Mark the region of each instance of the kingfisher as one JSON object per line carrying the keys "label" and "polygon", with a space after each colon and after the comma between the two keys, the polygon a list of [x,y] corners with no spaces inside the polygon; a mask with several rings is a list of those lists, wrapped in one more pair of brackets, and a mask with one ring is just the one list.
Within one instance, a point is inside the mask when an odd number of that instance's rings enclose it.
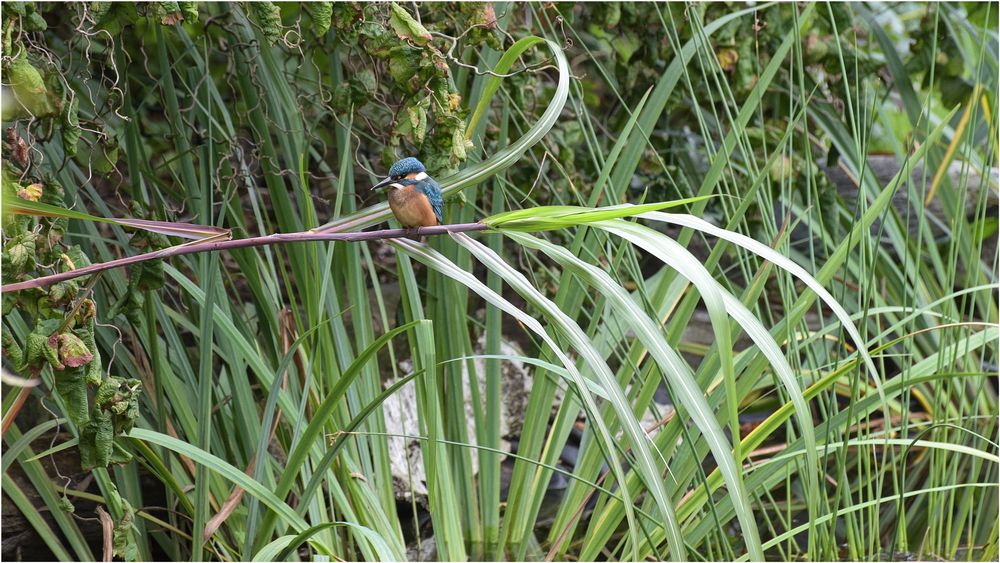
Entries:
{"label": "kingfisher", "polygon": [[409,229],[442,224],[442,200],[441,189],[437,182],[426,173],[425,166],[415,157],[406,157],[394,163],[389,170],[388,177],[373,186],[372,190],[378,191],[389,188],[387,196],[389,205],[395,217],[404,228]]}

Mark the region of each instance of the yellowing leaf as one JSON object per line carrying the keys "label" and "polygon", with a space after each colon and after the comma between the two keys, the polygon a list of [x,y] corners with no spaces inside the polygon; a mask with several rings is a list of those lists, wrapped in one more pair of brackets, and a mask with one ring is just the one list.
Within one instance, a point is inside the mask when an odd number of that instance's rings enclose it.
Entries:
{"label": "yellowing leaf", "polygon": [[36,202],[41,198],[43,191],[43,186],[39,183],[33,183],[28,186],[20,188],[17,192],[18,197],[25,200]]}
{"label": "yellowing leaf", "polygon": [[717,54],[718,62],[723,70],[728,72],[733,70],[739,60],[739,54],[735,49],[727,48],[723,48]]}

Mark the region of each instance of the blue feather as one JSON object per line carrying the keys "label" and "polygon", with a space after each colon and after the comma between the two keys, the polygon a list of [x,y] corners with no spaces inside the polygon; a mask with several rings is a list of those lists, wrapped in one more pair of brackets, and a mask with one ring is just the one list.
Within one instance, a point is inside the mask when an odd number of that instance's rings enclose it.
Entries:
{"label": "blue feather", "polygon": [[413,173],[425,172],[425,166],[417,159],[413,157],[406,157],[393,164],[390,169],[388,175],[391,177],[401,177]]}
{"label": "blue feather", "polygon": [[442,209],[443,201],[440,188],[436,181],[429,177],[416,183],[414,188],[426,195],[437,218],[439,224],[443,224]]}

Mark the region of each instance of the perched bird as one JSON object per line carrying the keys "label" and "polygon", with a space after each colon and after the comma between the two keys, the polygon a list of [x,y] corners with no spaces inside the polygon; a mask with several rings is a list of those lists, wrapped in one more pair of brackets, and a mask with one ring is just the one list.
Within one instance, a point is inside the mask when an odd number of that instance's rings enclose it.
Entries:
{"label": "perched bird", "polygon": [[374,185],[372,189],[377,191],[389,189],[387,196],[390,208],[398,221],[405,229],[438,225],[442,223],[442,199],[441,190],[436,181],[427,174],[424,165],[415,157],[406,157],[393,164],[387,178]]}

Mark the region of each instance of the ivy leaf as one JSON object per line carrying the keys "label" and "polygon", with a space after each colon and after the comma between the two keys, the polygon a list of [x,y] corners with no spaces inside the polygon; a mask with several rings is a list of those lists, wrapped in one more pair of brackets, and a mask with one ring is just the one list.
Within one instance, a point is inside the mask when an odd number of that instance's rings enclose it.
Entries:
{"label": "ivy leaf", "polygon": [[78,245],[74,245],[65,252],[60,255],[65,271],[70,271],[91,265],[91,263],[89,259]]}
{"label": "ivy leaf", "polygon": [[96,467],[105,467],[110,463],[114,446],[114,434],[112,416],[110,412],[99,409],[95,409],[93,417],[82,425],[81,439],[79,445],[81,457],[81,463],[84,469],[88,469]]}
{"label": "ivy leaf", "polygon": [[281,20],[279,8],[271,2],[244,2],[243,4],[251,18],[259,27],[261,32],[268,44],[274,46],[281,38]]}
{"label": "ivy leaf", "polygon": [[364,69],[355,76],[357,82],[365,94],[370,95],[376,91],[377,87],[377,81],[374,72],[370,69]]}
{"label": "ivy leaf", "polygon": [[75,333],[69,332],[58,335],[59,351],[59,355],[63,364],[71,368],[81,367],[89,363],[93,360],[94,356],[87,347],[85,343]]}
{"label": "ivy leaf", "polygon": [[[72,368],[70,369],[54,371],[56,390],[62,398],[66,409],[66,416],[81,428],[88,424],[88,401],[87,388],[83,368]],[[108,421],[110,429],[110,414]]]}
{"label": "ivy leaf", "polygon": [[80,309],[82,314],[89,304],[91,312],[85,313],[85,325],[83,329],[75,331],[94,356],[93,360],[86,365],[85,372],[85,379],[88,385],[97,386],[101,385],[103,374],[103,366],[100,353],[97,347],[94,332],[96,311],[92,301],[88,299]]}
{"label": "ivy leaf", "polygon": [[48,297],[53,304],[59,304],[67,302],[75,298],[79,291],[79,285],[76,280],[67,280],[53,284],[49,290]]}
{"label": "ivy leaf", "polygon": [[426,28],[412,17],[406,10],[395,3],[392,3],[389,21],[393,29],[399,38],[405,40],[409,40],[418,45],[425,45],[433,38]]}
{"label": "ivy leaf", "polygon": [[301,5],[312,21],[313,31],[317,37],[321,37],[325,35],[331,27],[333,7],[332,2],[306,2]]}
{"label": "ivy leaf", "polygon": [[[127,451],[123,449],[120,443],[116,442],[111,455],[110,462],[112,464],[122,465],[131,461],[133,456]],[[134,559],[126,559],[127,560],[136,560]]]}
{"label": "ivy leaf", "polygon": [[94,145],[90,152],[89,159],[94,170],[103,174],[109,174],[114,170],[119,159],[119,145],[117,139],[112,136],[108,136],[101,139],[98,143]]}
{"label": "ivy leaf", "polygon": [[94,356],[94,360],[87,364],[85,371],[85,379],[88,385],[99,385],[103,376],[102,364],[99,352],[95,348]]}
{"label": "ivy leaf", "polygon": [[395,84],[408,93],[413,93],[415,90],[413,78],[420,72],[421,57],[411,48],[396,47],[391,50],[389,54],[389,70]]}
{"label": "ivy leaf", "polygon": [[[35,372],[39,371],[41,363],[50,358],[48,342],[49,338],[49,334],[57,328],[59,323],[59,319],[53,319],[40,322],[26,338],[25,347],[23,358],[23,364],[18,366],[17,370],[22,371],[30,369]],[[53,356],[58,363],[58,354]]]}
{"label": "ivy leaf", "polygon": [[183,15],[183,20],[193,24],[198,21],[199,17],[197,5],[195,2],[178,2],[179,9]]}
{"label": "ivy leaf", "polygon": [[98,27],[107,31],[113,36],[117,36],[125,26],[134,23],[139,17],[136,8],[136,3],[130,2],[105,2],[91,2],[90,5],[91,14],[95,21],[99,23]]}
{"label": "ivy leaf", "polygon": [[5,356],[10,359],[13,366],[19,366],[23,365],[24,359],[24,354],[21,348],[9,333],[4,333],[0,339],[2,339],[2,351]]}
{"label": "ivy leaf", "polygon": [[717,56],[719,64],[723,71],[729,72],[733,70],[740,58],[737,50],[732,48],[723,48],[718,51]]}
{"label": "ivy leaf", "polygon": [[25,19],[23,29],[29,32],[39,32],[47,30],[47,23],[43,16],[36,11],[32,11]]}
{"label": "ivy leaf", "polygon": [[26,3],[22,1],[11,1],[4,3],[4,7],[12,13],[18,16],[26,16]]}
{"label": "ivy leaf", "polygon": [[181,11],[180,7],[176,1],[169,1],[165,2],[159,2],[158,8],[161,14],[160,23],[164,25],[172,25],[184,21],[184,16]]}
{"label": "ivy leaf", "polygon": [[[27,59],[22,49],[22,55],[13,61],[7,69],[6,73],[16,101],[15,107],[10,109],[15,116],[22,107],[35,117],[45,116],[54,113],[54,109],[49,99],[47,87],[41,74]],[[5,111],[5,118],[9,117]]]}
{"label": "ivy leaf", "polygon": [[89,10],[90,12],[90,16],[95,22],[100,23],[104,17],[108,14],[112,7],[111,1],[97,1],[95,2],[90,2]]}
{"label": "ivy leaf", "polygon": [[9,261],[10,266],[18,273],[23,272],[27,266],[32,265],[34,261],[37,235],[30,231],[22,233],[11,238],[6,245],[6,256]]}
{"label": "ivy leaf", "polygon": [[430,104],[430,100],[427,96],[416,103],[410,105],[406,108],[410,129],[413,134],[413,139],[416,144],[422,143],[426,135],[428,125],[427,110]]}
{"label": "ivy leaf", "polygon": [[[45,340],[45,344],[42,348],[43,357],[49,362],[53,369],[58,371],[65,370],[65,365],[61,362],[58,351],[58,340],[56,335],[52,334]],[[58,321],[58,319],[51,319],[51,321]]]}
{"label": "ivy leaf", "polygon": [[107,408],[111,405],[122,382],[121,378],[113,377],[107,377],[100,385],[95,394],[95,405],[100,408]]}

